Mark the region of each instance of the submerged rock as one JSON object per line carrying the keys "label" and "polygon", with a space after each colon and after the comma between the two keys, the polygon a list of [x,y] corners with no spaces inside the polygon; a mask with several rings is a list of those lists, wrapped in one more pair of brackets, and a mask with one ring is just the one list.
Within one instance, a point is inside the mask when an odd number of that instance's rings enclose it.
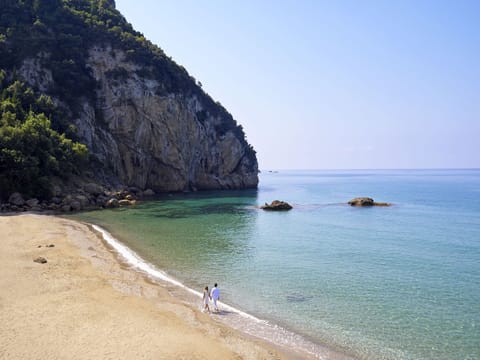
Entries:
{"label": "submerged rock", "polygon": [[265,210],[282,211],[289,210],[293,208],[291,205],[286,202],[277,200],[275,200],[270,203],[270,204],[265,203],[265,205],[261,206],[261,209]]}

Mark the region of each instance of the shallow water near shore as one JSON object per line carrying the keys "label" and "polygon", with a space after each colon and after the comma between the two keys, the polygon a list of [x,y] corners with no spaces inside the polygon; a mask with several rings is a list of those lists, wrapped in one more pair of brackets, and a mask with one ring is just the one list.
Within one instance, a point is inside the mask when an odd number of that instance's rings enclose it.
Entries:
{"label": "shallow water near shore", "polygon": [[[218,281],[223,302],[247,313],[300,335],[305,342],[292,338],[292,343],[304,346],[323,344],[360,359],[480,359],[480,209],[480,170],[443,170],[373,171],[290,171],[260,174],[259,190],[208,192],[164,195],[131,208],[97,211],[73,215],[77,219],[100,225],[148,262],[190,288],[199,290]],[[345,203],[355,196],[371,196],[377,201],[394,203],[392,207],[352,208]],[[256,207],[276,199],[288,201],[295,208],[288,212],[265,212]]]}

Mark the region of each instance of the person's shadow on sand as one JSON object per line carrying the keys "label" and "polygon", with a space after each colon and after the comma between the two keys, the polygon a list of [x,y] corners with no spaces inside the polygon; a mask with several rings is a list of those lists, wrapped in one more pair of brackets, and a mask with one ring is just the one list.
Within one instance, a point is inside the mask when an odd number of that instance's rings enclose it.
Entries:
{"label": "person's shadow on sand", "polygon": [[235,313],[234,312],[225,310],[220,310],[216,311],[212,311],[211,314],[214,315],[220,315],[225,316],[231,314]]}

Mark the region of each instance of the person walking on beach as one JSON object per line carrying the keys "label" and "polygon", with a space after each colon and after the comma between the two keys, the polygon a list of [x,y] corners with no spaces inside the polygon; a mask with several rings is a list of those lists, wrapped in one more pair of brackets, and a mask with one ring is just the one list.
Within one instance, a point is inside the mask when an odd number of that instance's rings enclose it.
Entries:
{"label": "person walking on beach", "polygon": [[220,293],[217,283],[215,283],[213,288],[211,291],[210,296],[213,301],[214,307],[214,311],[218,312],[219,310],[217,305],[217,301],[219,300]]}
{"label": "person walking on beach", "polygon": [[204,289],[203,294],[203,299],[204,307],[203,311],[208,311],[208,313],[210,313],[209,302],[210,296],[208,287],[207,285]]}

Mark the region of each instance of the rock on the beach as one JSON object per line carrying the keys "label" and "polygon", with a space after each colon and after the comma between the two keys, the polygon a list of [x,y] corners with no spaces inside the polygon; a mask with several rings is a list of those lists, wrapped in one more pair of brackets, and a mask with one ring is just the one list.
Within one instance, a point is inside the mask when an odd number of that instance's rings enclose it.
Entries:
{"label": "rock on the beach", "polygon": [[78,201],[72,201],[70,204],[71,210],[76,211],[78,211],[82,209],[81,203]]}
{"label": "rock on the beach", "polygon": [[38,206],[39,202],[39,200],[35,198],[33,198],[28,200],[27,199],[26,204],[31,208],[33,208]]}
{"label": "rock on the beach", "polygon": [[61,197],[62,193],[62,188],[59,186],[58,185],[54,185],[52,188],[52,195],[56,197]]}
{"label": "rock on the beach", "polygon": [[271,202],[273,203],[267,204],[266,202],[264,206],[261,206],[261,209],[265,210],[269,210],[280,211],[288,210],[292,209],[292,206],[286,202],[277,200],[275,200]]}
{"label": "rock on the beach", "polygon": [[51,203],[57,205],[61,204],[62,203],[62,199],[58,197],[54,197],[51,199]]}
{"label": "rock on the beach", "polygon": [[389,203],[381,202],[375,202],[372,198],[366,197],[358,197],[360,198],[355,198],[349,201],[348,204],[352,206],[365,206],[363,207],[372,206],[390,206],[390,204]]}
{"label": "rock on the beach", "polygon": [[73,209],[72,208],[70,204],[66,204],[62,206],[61,206],[60,210],[63,212],[69,212]]}
{"label": "rock on the beach", "polygon": [[23,206],[25,203],[25,201],[20,193],[16,192],[12,194],[11,195],[8,200],[9,203],[18,206]]}
{"label": "rock on the beach", "polygon": [[88,193],[94,195],[99,195],[103,193],[103,187],[95,183],[89,183],[84,186],[84,190]]}
{"label": "rock on the beach", "polygon": [[87,207],[89,203],[89,199],[86,196],[82,195],[76,195],[74,198],[74,200],[79,202],[81,206],[81,208]]}
{"label": "rock on the beach", "polygon": [[38,257],[32,261],[39,263],[43,264],[48,262],[47,261],[44,257],[43,257]]}

